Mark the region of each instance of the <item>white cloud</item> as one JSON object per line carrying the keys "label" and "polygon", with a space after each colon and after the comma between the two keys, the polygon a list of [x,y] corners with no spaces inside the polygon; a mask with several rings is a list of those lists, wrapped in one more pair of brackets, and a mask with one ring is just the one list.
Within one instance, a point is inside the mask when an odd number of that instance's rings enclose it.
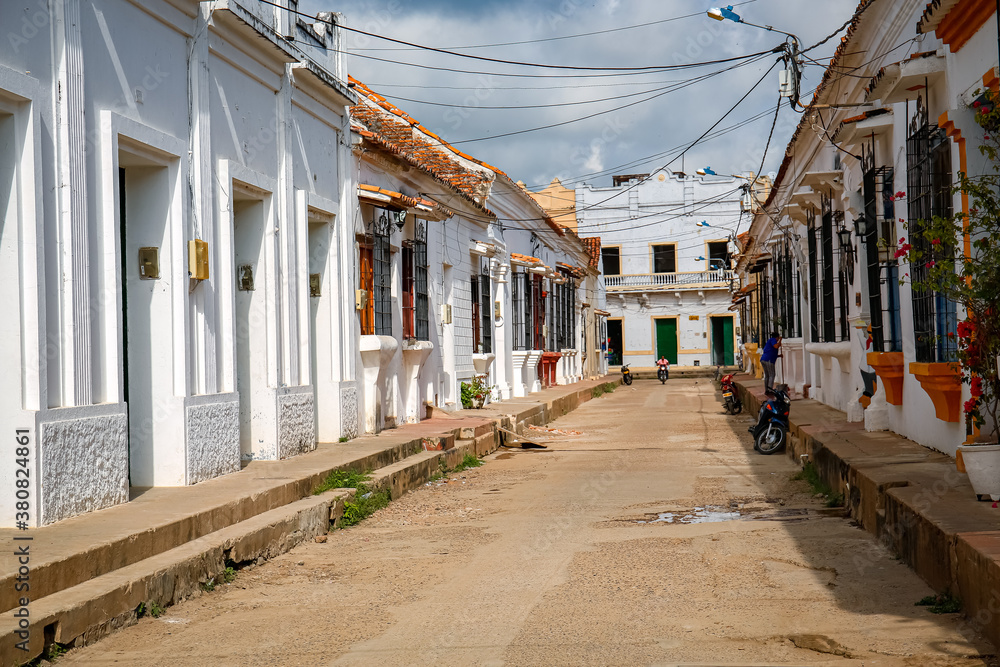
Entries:
{"label": "white cloud", "polygon": [[[354,53],[390,60],[385,62],[352,56],[349,71],[384,95],[473,108],[452,108],[396,99],[390,100],[453,143],[557,124],[626,105],[620,110],[552,128],[490,140],[456,144],[461,149],[532,185],[545,185],[556,175],[609,185],[611,174],[591,174],[620,167],[621,174],[653,171],[671,159],[670,150],[691,143],[734,104],[776,59],[774,55],[645,102],[631,104],[663,92],[668,83],[708,74],[728,65],[633,76],[550,78],[574,72],[517,67],[416,50],[360,50],[401,48],[385,41],[347,36]],[[721,59],[770,49],[780,43],[781,35],[729,22],[719,23],[702,16],[662,23],[662,19],[705,11],[703,0],[677,0],[667,3],[629,3],[627,12],[617,11],[620,0],[596,3],[579,0],[465,2],[437,0],[305,0],[299,4],[306,11],[342,11],[348,25],[425,45],[448,48],[552,38],[647,22],[647,27],[577,38],[486,48],[465,48],[464,52],[508,60],[601,67],[663,65]],[[683,161],[689,171],[709,163],[720,172],[733,173],[759,162],[773,114],[746,123],[747,119],[773,108],[777,100],[777,68],[719,127],[739,126],[735,131],[692,148]],[[855,8],[858,0],[830,0],[822,3],[797,0],[759,0],[736,8],[745,20],[796,32],[807,45],[817,42],[843,23]],[[764,171],[776,169],[799,116],[784,106]],[[809,55],[824,63],[839,41],[835,38]],[[645,95],[572,106],[545,106],[620,96],[645,91]],[[823,69],[809,66],[803,88],[809,90],[818,83]],[[403,62],[493,74],[471,74],[409,67]],[[495,110],[489,106],[525,106],[534,108]],[[533,78],[504,77],[501,73],[532,74]],[[680,170],[680,159],[671,166]]]}

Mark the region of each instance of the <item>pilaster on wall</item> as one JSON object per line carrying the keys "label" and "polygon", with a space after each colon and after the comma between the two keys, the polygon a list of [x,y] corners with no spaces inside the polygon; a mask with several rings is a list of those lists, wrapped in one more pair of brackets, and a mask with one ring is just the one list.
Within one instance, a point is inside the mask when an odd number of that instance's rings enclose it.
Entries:
{"label": "pilaster on wall", "polygon": [[92,401],[92,383],[89,254],[87,209],[86,202],[87,189],[83,51],[80,24],[80,0],[65,0],[52,4],[53,19],[51,24],[53,60],[56,71],[53,94],[54,108],[56,167],[56,213],[59,242],[58,269],[61,285],[59,294],[61,371],[58,402],[64,406],[89,405]]}
{"label": "pilaster on wall", "polygon": [[190,295],[190,306],[193,325],[192,355],[194,368],[189,391],[193,394],[211,394],[234,390],[219,371],[217,318],[220,311],[218,300],[220,296],[216,286],[222,267],[217,258],[222,239],[217,232],[212,195],[212,179],[210,101],[209,52],[208,23],[212,9],[203,2],[190,45],[190,55],[188,61],[188,84],[191,124],[189,140],[190,228],[190,238],[209,241],[209,280],[202,281]]}

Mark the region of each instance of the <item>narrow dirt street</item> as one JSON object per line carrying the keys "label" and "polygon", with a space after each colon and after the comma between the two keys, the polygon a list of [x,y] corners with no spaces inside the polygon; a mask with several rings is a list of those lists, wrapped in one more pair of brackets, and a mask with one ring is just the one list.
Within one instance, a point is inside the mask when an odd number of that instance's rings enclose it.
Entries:
{"label": "narrow dirt street", "polygon": [[827,665],[952,667],[994,664],[994,648],[964,628],[959,614],[935,615],[915,603],[932,592],[903,564],[815,496],[805,482],[791,479],[798,467],[784,455],[766,457],[754,453],[746,430],[750,416],[725,416],[711,381],[673,380],[665,385],[647,380],[592,401],[554,424],[549,450],[503,450],[487,458],[485,465],[420,488],[356,527],[332,533],[326,543],[310,543],[263,565],[241,570],[234,581],[60,659],[59,665],[495,665],[646,664],[669,665]]}

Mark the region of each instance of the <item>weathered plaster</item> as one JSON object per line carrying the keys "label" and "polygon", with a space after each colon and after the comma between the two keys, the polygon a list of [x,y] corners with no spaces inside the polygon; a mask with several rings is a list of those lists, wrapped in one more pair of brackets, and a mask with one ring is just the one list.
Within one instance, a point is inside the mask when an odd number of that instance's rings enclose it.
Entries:
{"label": "weathered plaster", "polygon": [[359,433],[359,417],[358,394],[356,386],[352,383],[341,383],[341,410],[342,432],[343,437],[350,439],[358,437]]}
{"label": "weathered plaster", "polygon": [[192,484],[240,470],[239,413],[239,400],[233,400],[197,405],[188,405],[185,412],[187,446],[187,483]]}
{"label": "weathered plaster", "polygon": [[316,448],[315,429],[315,410],[313,393],[311,392],[279,395],[278,400],[278,418],[279,458],[285,458],[311,451]]}
{"label": "weathered plaster", "polygon": [[128,465],[128,421],[125,414],[108,415],[49,422],[41,424],[41,465],[42,525],[129,501]]}

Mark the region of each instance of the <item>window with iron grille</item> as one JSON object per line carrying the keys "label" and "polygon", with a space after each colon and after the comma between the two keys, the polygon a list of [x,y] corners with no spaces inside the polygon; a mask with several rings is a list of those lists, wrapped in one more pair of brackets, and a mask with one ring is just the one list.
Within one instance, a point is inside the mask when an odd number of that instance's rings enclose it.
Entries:
{"label": "window with iron grille", "polygon": [[415,237],[412,244],[413,252],[415,315],[415,336],[418,340],[425,341],[430,340],[429,311],[428,255],[426,237],[426,223],[418,220],[415,227]]}
{"label": "window with iron grille", "polygon": [[793,259],[790,247],[786,241],[781,247],[774,261],[774,279],[777,286],[775,293],[776,312],[778,328],[784,338],[794,338],[800,336],[800,319],[797,307],[798,285],[793,268]]}
{"label": "window with iron grille", "polygon": [[403,340],[416,339],[414,313],[415,309],[414,270],[414,252],[411,241],[406,241],[401,249],[402,257],[402,318]]}
{"label": "window with iron grille", "polygon": [[822,304],[819,298],[820,289],[819,282],[819,244],[818,239],[819,231],[816,224],[815,211],[811,208],[806,211],[808,235],[809,271],[810,334],[810,341],[815,342],[822,341],[820,324],[823,320]]}
{"label": "window with iron grille", "polygon": [[836,342],[836,327],[834,265],[833,240],[833,220],[832,199],[824,193],[821,197],[821,215],[820,238],[822,253],[822,279],[821,288],[822,310],[822,333],[824,342]]}
{"label": "window with iron grille", "polygon": [[532,320],[533,326],[532,349],[537,350],[546,350],[546,345],[545,336],[544,336],[546,317],[546,293],[543,288],[542,276],[534,275],[532,285]]}
{"label": "window with iron grille", "polygon": [[470,280],[471,295],[471,314],[473,334],[473,352],[477,353],[481,352],[482,347],[481,305],[479,282],[479,275],[473,275]]}
{"label": "window with iron grille", "polygon": [[366,294],[364,307],[358,310],[362,335],[374,335],[375,331],[374,316],[374,301],[372,297],[374,289],[373,249],[370,236],[359,248],[359,289]]}
{"label": "window with iron grille", "polygon": [[[836,281],[838,294],[837,309],[838,340],[849,340],[849,313],[850,305],[849,301],[850,287],[853,283],[855,260],[852,245],[842,246],[839,239],[839,230],[836,235],[838,240],[836,253],[838,270]],[[840,211],[834,211],[834,228],[840,230],[844,228],[844,213]]]}
{"label": "window with iron grille", "polygon": [[374,331],[376,335],[392,336],[391,302],[391,258],[390,241],[391,219],[389,211],[383,210],[373,224],[373,267]]}
{"label": "window with iron grille", "polygon": [[867,225],[864,238],[872,344],[872,352],[893,352],[902,350],[897,261],[894,257],[895,244],[895,208],[891,198],[894,174],[893,167],[876,167],[874,157],[874,140],[869,151],[862,145],[862,161],[864,169],[863,192],[865,207],[864,215]]}
{"label": "window with iron grille", "polygon": [[477,288],[480,306],[479,310],[480,322],[480,351],[484,354],[492,353],[492,340],[493,302],[490,276],[489,271],[489,259],[482,258]]}
{"label": "window with iron grille", "polygon": [[552,351],[558,350],[557,337],[557,324],[559,316],[558,310],[557,289],[558,286],[550,280],[547,301],[547,320],[548,334],[545,349]]}
{"label": "window with iron grille", "polygon": [[513,326],[513,349],[520,351],[529,349],[530,334],[531,330],[529,325],[530,321],[530,274],[526,272],[514,272],[512,276],[512,304]]}
{"label": "window with iron grille", "polygon": [[[952,213],[952,179],[950,143],[943,129],[930,126],[922,99],[918,97],[915,114],[910,123],[910,134],[907,140],[907,196],[909,240],[915,250],[924,252],[920,262],[910,265],[911,281],[915,285],[928,277],[926,262],[952,256],[954,249],[943,245],[933,246],[923,237],[924,226],[935,216],[951,217]],[[935,291],[914,288],[912,294],[915,348],[917,362],[940,362],[953,360],[957,352],[955,339],[947,336],[957,330],[956,304]]]}

